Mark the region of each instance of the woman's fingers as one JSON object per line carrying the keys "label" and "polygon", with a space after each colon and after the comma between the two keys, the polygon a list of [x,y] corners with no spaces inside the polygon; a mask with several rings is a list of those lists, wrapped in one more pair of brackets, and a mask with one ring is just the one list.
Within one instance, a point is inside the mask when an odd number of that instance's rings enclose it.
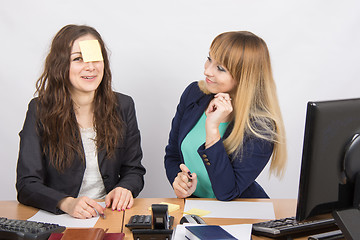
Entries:
{"label": "woman's fingers", "polygon": [[120,194],[121,194],[120,200],[118,204],[118,209],[120,209],[124,211],[126,209],[130,207],[128,207],[131,197],[132,199],[132,195],[130,191],[126,189],[122,189]]}
{"label": "woman's fingers", "polygon": [[187,185],[188,179],[184,172],[179,172],[173,183],[173,187],[176,194],[179,198],[180,196],[183,198],[187,196],[188,194],[188,192],[189,186]]}
{"label": "woman's fingers", "polygon": [[65,204],[68,206],[65,206],[66,210],[67,213],[72,216],[76,218],[82,218],[80,219],[90,218],[98,215],[96,211],[97,211],[101,214],[103,214],[103,209],[97,202],[92,199],[85,196],[77,198],[67,198]]}
{"label": "woman's fingers", "polygon": [[229,94],[227,93],[219,93],[215,95],[214,98],[219,98],[222,102],[223,100],[227,101],[231,101],[232,100]]}
{"label": "woman's fingers", "polygon": [[90,198],[88,198],[87,200],[86,198],[87,207],[87,211],[93,216],[97,216],[97,213],[102,214],[104,214],[104,209],[99,203],[94,200]]}
{"label": "woman's fingers", "polygon": [[229,95],[222,96],[224,95],[215,95],[217,96],[213,98],[209,104],[209,105],[205,112],[207,117],[206,122],[207,120],[207,125],[211,128],[217,129],[220,123],[223,122],[230,120],[228,118],[231,113],[233,109],[231,102],[230,97]]}
{"label": "woman's fingers", "polygon": [[[180,172],[179,172],[173,183],[173,188],[176,195],[180,198],[185,198],[190,196],[191,195],[192,195],[196,188],[197,182],[197,177],[196,173],[192,173],[191,175],[191,179],[188,175],[188,173]],[[182,168],[185,170],[188,170],[184,168]]]}
{"label": "woman's fingers", "polygon": [[97,216],[98,212],[100,214],[104,214],[104,209],[99,203],[92,199],[86,196],[82,196],[82,197],[75,198],[71,197],[67,197],[61,200],[58,207],[62,210],[67,213],[71,216],[77,218],[85,219],[86,218],[91,218]]}
{"label": "woman's fingers", "polygon": [[214,97],[213,102],[217,108],[218,110],[218,108],[222,108],[226,110],[231,110],[232,112],[232,105],[231,100],[226,100],[226,99],[222,97],[217,97],[219,98],[215,98]]}
{"label": "woman's fingers", "polygon": [[190,172],[186,165],[184,164],[180,164],[180,166],[179,166],[182,172],[186,173]]}
{"label": "woman's fingers", "polygon": [[188,195],[187,191],[174,181],[173,183],[173,187],[174,191],[177,196],[177,197],[182,198],[183,198],[187,197],[187,193]]}
{"label": "woman's fingers", "polygon": [[117,187],[110,192],[109,193],[105,198],[105,202],[107,207],[110,207],[110,204],[113,211],[116,210],[121,211],[132,207],[133,203],[133,197],[131,191],[127,189],[121,187]]}
{"label": "woman's fingers", "polygon": [[233,108],[232,105],[231,100],[226,100],[226,99],[222,97],[218,97],[213,99],[212,99],[207,109],[207,112],[214,112],[218,110],[219,110],[222,112],[231,112]]}

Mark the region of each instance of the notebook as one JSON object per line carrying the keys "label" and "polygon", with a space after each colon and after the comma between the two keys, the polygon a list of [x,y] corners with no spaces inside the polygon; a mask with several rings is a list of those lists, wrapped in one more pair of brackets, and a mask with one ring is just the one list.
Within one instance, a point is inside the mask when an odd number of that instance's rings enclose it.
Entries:
{"label": "notebook", "polygon": [[221,227],[217,225],[200,225],[198,226],[185,226],[186,231],[185,233],[185,237],[190,240],[210,240],[233,239],[237,239]]}

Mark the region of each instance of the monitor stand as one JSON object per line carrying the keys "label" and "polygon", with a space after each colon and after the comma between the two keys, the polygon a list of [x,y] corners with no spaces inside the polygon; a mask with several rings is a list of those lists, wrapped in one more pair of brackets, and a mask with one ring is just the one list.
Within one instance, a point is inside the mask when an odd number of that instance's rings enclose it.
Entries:
{"label": "monitor stand", "polygon": [[357,173],[355,178],[354,191],[354,202],[353,200],[354,207],[350,209],[335,211],[332,214],[339,228],[342,232],[346,240],[353,240],[360,239],[360,229],[359,225],[360,219],[360,174],[358,173]]}
{"label": "monitor stand", "polygon": [[360,239],[360,230],[359,226],[360,214],[360,210],[356,208],[352,208],[352,209],[343,210],[339,211],[335,211],[333,212],[333,216],[339,228],[342,232],[346,240],[351,240]]}
{"label": "monitor stand", "polygon": [[359,225],[360,219],[360,134],[355,134],[352,139],[347,149],[346,149],[344,158],[342,163],[344,180],[354,182],[354,187],[353,208],[350,209],[334,211],[332,214],[339,228],[347,240],[360,239],[360,229]]}

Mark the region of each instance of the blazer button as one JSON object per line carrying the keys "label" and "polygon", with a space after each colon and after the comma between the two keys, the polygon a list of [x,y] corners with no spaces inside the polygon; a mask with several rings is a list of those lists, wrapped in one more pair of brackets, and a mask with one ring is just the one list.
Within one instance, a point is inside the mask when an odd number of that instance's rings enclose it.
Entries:
{"label": "blazer button", "polygon": [[109,176],[107,175],[105,175],[101,178],[106,179],[108,179]]}
{"label": "blazer button", "polygon": [[203,160],[207,162],[210,161],[206,158]]}
{"label": "blazer button", "polygon": [[202,157],[205,158],[208,156],[205,154],[203,154]]}
{"label": "blazer button", "polygon": [[210,166],[211,165],[210,162],[206,162],[206,165]]}

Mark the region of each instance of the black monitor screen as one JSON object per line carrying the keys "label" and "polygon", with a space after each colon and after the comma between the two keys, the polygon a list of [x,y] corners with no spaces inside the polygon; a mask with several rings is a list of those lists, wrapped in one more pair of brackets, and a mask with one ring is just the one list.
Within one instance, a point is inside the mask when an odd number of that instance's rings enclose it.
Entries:
{"label": "black monitor screen", "polygon": [[350,181],[344,181],[343,166],[343,161],[346,150],[355,135],[360,133],[360,99],[350,99],[346,100],[327,101],[317,102],[309,102],[307,106],[307,110],[304,139],[297,209],[296,218],[300,221],[319,214],[329,213],[333,211],[352,207],[354,196],[354,183]]}

